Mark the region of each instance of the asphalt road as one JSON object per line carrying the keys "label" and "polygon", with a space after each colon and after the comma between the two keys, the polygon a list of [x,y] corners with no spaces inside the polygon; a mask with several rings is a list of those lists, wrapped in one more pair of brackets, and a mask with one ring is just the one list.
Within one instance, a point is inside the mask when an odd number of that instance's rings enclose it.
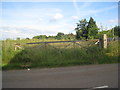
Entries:
{"label": "asphalt road", "polygon": [[109,88],[118,88],[118,64],[103,64],[101,65],[92,65],[78,66],[70,67],[54,68],[36,69],[26,70],[28,69],[23,70],[19,70],[3,71],[3,76],[2,76],[3,81],[2,86],[4,88],[89,88],[105,86],[105,87],[107,86]]}

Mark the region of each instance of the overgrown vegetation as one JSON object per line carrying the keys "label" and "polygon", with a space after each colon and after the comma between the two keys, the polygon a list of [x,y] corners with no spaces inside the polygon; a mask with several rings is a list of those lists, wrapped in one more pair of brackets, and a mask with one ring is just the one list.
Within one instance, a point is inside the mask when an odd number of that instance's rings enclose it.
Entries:
{"label": "overgrown vegetation", "polygon": [[[91,46],[88,44],[92,43],[88,41],[91,39],[97,39],[101,37],[101,35],[106,34],[107,34],[108,38],[111,37],[120,37],[120,28],[119,26],[115,26],[115,27],[107,31],[99,31],[99,29],[96,24],[95,20],[91,17],[89,21],[88,21],[85,19],[79,20],[79,23],[77,23],[77,28],[75,28],[76,32],[76,35],[72,34],[74,33],[65,34],[62,32],[58,32],[56,36],[50,36],[42,35],[34,36],[32,39],[28,38],[24,39],[20,39],[20,37],[17,38],[17,40],[9,40],[11,39],[3,40],[2,43],[2,52],[0,52],[0,58],[2,58],[2,64],[3,70],[14,69],[21,69],[29,67],[33,68],[34,67],[54,67],[65,66],[76,65],[95,64],[113,63],[117,63],[118,62],[119,50],[118,46],[120,43],[117,42],[119,41],[112,41],[108,43],[108,47],[107,49],[103,49],[99,47],[100,46],[94,44],[95,42]],[[32,45],[27,45],[26,43],[40,42],[49,41],[61,41],[64,40],[73,40],[71,41],[80,40],[89,40],[87,41],[78,43],[74,45],[74,43],[70,44],[70,43],[62,43],[55,44],[57,43],[46,45],[43,43],[44,44]],[[19,49],[15,50],[15,44],[20,44],[22,43],[21,47],[23,48]],[[68,45],[69,47],[66,46]]]}
{"label": "overgrown vegetation", "polygon": [[[46,46],[44,44],[36,45],[23,45],[24,49],[19,49],[15,51],[14,48],[14,43],[19,41],[10,40],[6,40],[8,41],[3,41],[3,47],[2,51],[3,55],[2,62],[3,60],[2,68],[3,66],[3,70],[14,69],[21,69],[29,67],[33,68],[37,67],[41,68],[46,67],[55,67],[66,66],[77,65],[94,64],[114,63],[116,63],[118,62],[118,41],[115,41],[109,42],[108,48],[107,49],[103,49],[98,46],[94,44],[95,45],[88,46],[89,42],[90,43],[92,42],[87,41],[79,43],[77,43],[81,45],[80,46],[76,44],[75,48],[74,46],[73,48],[73,44],[68,43],[64,44],[66,43],[59,44],[61,43],[55,44],[50,44]],[[25,41],[21,41],[21,40],[18,42],[30,42],[29,40]],[[66,48],[63,48],[68,45],[70,44],[70,46]]]}
{"label": "overgrown vegetation", "polygon": [[106,30],[101,30],[103,31],[99,32],[99,36],[104,34],[108,34],[106,35],[110,38],[116,37],[120,37],[120,26],[116,26],[110,29],[105,31]]}

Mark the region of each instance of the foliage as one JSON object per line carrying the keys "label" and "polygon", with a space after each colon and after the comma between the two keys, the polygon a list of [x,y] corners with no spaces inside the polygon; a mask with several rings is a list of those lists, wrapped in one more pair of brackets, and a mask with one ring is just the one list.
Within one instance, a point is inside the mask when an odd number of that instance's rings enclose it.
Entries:
{"label": "foliage", "polygon": [[85,37],[87,39],[88,38],[88,34],[87,25],[88,23],[86,19],[82,19],[81,21],[80,19],[78,24],[77,22],[77,28],[75,28],[76,32],[76,39],[82,39],[80,38]]}
{"label": "foliage", "polygon": [[112,29],[114,29],[114,35],[120,37],[120,26],[116,26]]}
{"label": "foliage", "polygon": [[66,34],[66,40],[75,40],[75,35],[72,33],[68,34]]}
{"label": "foliage", "polygon": [[[19,42],[19,43],[21,42],[23,43],[32,42],[35,40],[19,40],[21,41],[14,40],[10,40],[8,41],[3,41],[2,44],[2,51],[3,55],[2,56],[3,66],[3,70],[14,69],[21,69],[29,67],[33,68],[36,67],[53,67],[66,66],[77,65],[94,64],[114,63],[117,63],[118,57],[118,53],[117,55],[118,49],[118,45],[117,41],[111,42],[109,44],[107,49],[104,49],[106,50],[100,48],[96,45],[89,46],[87,45],[91,42],[88,41],[82,42],[79,44],[84,47],[80,48],[80,46],[76,44],[75,48],[72,46],[65,49],[66,48],[62,48],[63,46],[66,47],[65,46],[70,43],[66,43],[60,44],[61,43],[48,45],[45,46],[44,44],[34,45],[23,45],[21,46],[25,48],[15,51],[14,48],[14,43]],[[58,49],[52,47],[59,47],[57,46],[62,47]],[[26,65],[27,67],[24,66]]]}
{"label": "foliage", "polygon": [[54,39],[59,40],[75,40],[75,35],[73,33],[65,34],[61,32],[58,32],[56,36],[48,36],[44,35],[34,36],[33,39],[37,39],[46,40],[44,39],[52,40],[56,40]]}
{"label": "foliage", "polygon": [[20,37],[17,37],[17,40],[20,40]]}
{"label": "foliage", "polygon": [[113,33],[112,29],[110,30],[105,31],[101,31],[99,32],[99,36],[100,36],[104,34],[106,34],[108,38],[112,38],[113,36],[113,35],[112,31]]}
{"label": "foliage", "polygon": [[46,39],[48,37],[45,35],[41,35],[37,36],[34,36],[33,39]]}
{"label": "foliage", "polygon": [[117,26],[113,27],[113,28],[106,31],[104,30],[99,32],[99,36],[105,34],[107,34],[107,37],[110,38],[116,37],[120,37],[120,26]]}
{"label": "foliage", "polygon": [[30,40],[30,38],[26,38],[26,40]]}
{"label": "foliage", "polygon": [[64,37],[64,33],[60,32],[59,31],[56,37],[58,39],[63,39]]}
{"label": "foliage", "polygon": [[96,24],[96,23],[92,17],[91,16],[89,21],[88,23],[86,19],[79,20],[79,23],[77,23],[77,28],[75,28],[76,32],[76,39],[84,39],[82,38],[87,39],[94,39],[98,38],[98,30],[99,30]]}
{"label": "foliage", "polygon": [[96,23],[92,17],[90,17],[90,20],[89,20],[87,28],[88,32],[88,38],[90,39],[94,39],[98,37],[98,30],[99,30],[96,24]]}

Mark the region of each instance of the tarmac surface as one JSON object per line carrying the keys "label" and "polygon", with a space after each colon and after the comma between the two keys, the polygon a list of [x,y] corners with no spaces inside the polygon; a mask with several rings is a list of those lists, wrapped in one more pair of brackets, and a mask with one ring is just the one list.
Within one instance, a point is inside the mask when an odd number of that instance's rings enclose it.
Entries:
{"label": "tarmac surface", "polygon": [[50,68],[38,69],[40,68],[34,69],[30,68],[32,69],[17,70],[3,71],[2,74],[2,88],[97,88],[95,87],[102,88],[118,88],[118,64],[102,64],[100,65],[90,65],[78,66],[66,67],[54,68]]}

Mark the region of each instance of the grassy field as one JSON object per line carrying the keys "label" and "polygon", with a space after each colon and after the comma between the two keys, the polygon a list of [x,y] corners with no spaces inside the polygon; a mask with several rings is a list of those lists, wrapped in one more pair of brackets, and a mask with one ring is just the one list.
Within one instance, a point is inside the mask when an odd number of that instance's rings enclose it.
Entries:
{"label": "grassy field", "polygon": [[[33,42],[40,42],[40,40],[4,40],[6,41],[2,41],[2,66],[3,70],[16,69],[21,69],[29,67],[31,68],[40,67],[38,68],[48,67],[52,67],[69,66],[78,65],[95,64],[100,64],[113,63],[117,63],[119,54],[118,52],[119,50],[118,45],[119,45],[118,41],[113,41],[108,43],[108,47],[107,49],[103,49],[99,47],[100,46],[94,44],[90,46],[89,44],[92,43],[90,42],[89,41],[81,42],[79,43],[74,45],[73,43],[58,43],[46,45],[42,44],[36,45],[28,45],[24,44],[24,43]],[[16,43],[23,43],[22,49],[14,50],[15,45],[14,44]],[[50,40],[43,40],[46,41],[52,41]],[[54,41],[56,41],[55,39]],[[81,45],[78,45],[79,44]]]}

